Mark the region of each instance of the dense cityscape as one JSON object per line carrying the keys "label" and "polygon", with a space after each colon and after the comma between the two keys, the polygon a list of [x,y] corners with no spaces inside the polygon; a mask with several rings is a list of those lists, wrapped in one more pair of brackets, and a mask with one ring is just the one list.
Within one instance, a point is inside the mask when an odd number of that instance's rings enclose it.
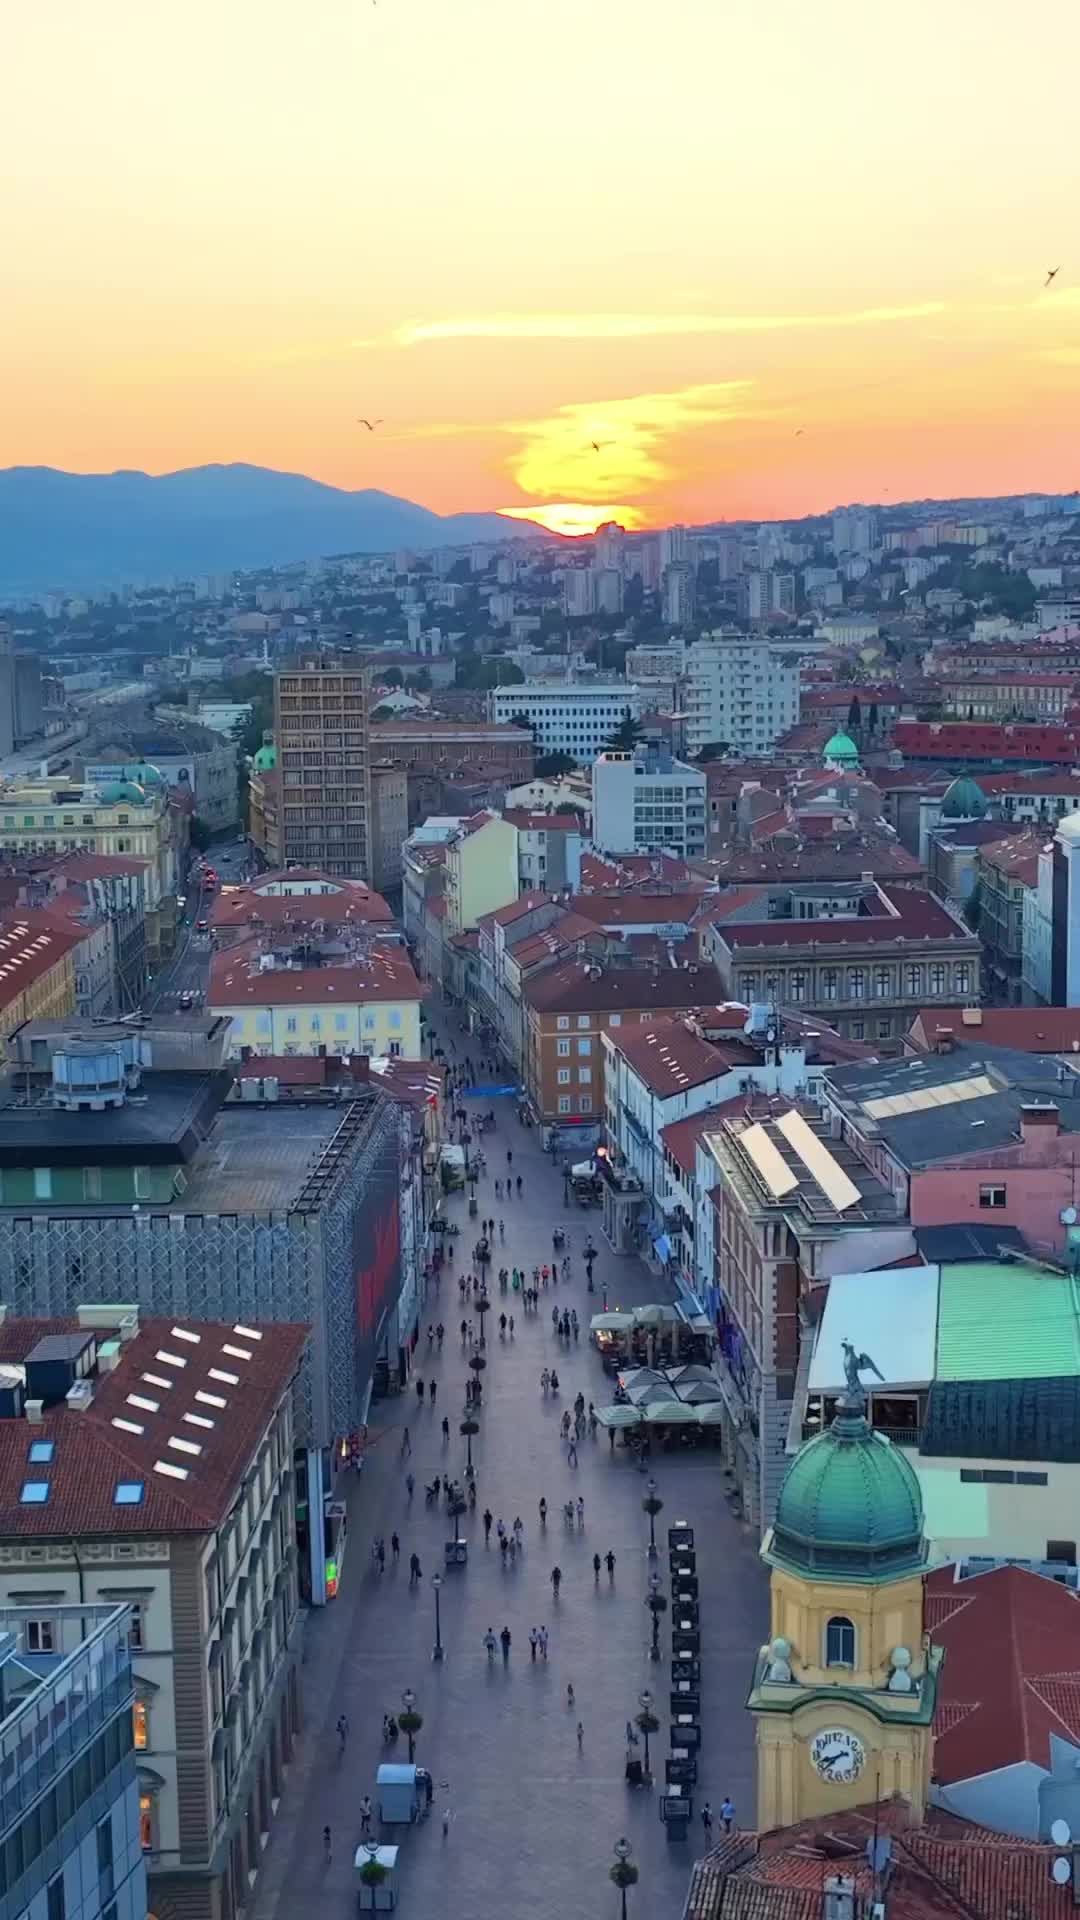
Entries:
{"label": "dense cityscape", "polygon": [[573,541],[509,524],[501,537],[178,578],[10,593],[0,625],[0,1622],[3,1920],[219,1920],[366,1909],[511,1911],[536,1899],[573,1911],[841,1920],[1065,1914],[1072,1906],[1080,1720],[1075,1497],[1080,1458],[1077,1055],[1080,1051],[1080,497],[1053,495],[843,508],[810,519],[628,531],[614,519]]}

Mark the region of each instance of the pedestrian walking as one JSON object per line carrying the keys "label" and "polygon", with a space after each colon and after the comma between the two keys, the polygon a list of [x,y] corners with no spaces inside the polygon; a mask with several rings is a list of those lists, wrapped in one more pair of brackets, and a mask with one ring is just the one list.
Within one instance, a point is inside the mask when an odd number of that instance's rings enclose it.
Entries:
{"label": "pedestrian walking", "polygon": [[568,1683],[566,1693],[566,1702],[568,1710],[573,1710],[575,1703],[575,1695],[572,1683]]}
{"label": "pedestrian walking", "polygon": [[509,1335],[510,1339],[513,1341],[515,1329],[515,1319],[513,1314],[511,1314],[508,1321]]}
{"label": "pedestrian walking", "polygon": [[487,1651],[489,1663],[493,1662],[494,1655],[496,1644],[496,1640],[493,1629],[490,1625],[484,1636],[484,1645]]}
{"label": "pedestrian walking", "polygon": [[400,1539],[396,1532],[393,1532],[391,1536],[391,1548],[392,1558],[395,1564],[399,1560],[400,1554]]}
{"label": "pedestrian walking", "polygon": [[449,1443],[450,1431],[448,1416],[444,1416],[442,1422],[442,1431],[444,1443]]}
{"label": "pedestrian walking", "polygon": [[614,1553],[609,1549],[605,1557],[605,1562],[609,1578],[609,1582],[613,1583],[616,1560]]}
{"label": "pedestrian walking", "polygon": [[602,1562],[598,1552],[593,1555],[594,1583],[598,1585]]}
{"label": "pedestrian walking", "polygon": [[545,1623],[539,1628],[539,1641],[541,1653],[544,1661],[546,1662],[548,1658],[549,1636],[548,1630]]}
{"label": "pedestrian walking", "polygon": [[518,1199],[521,1198],[523,1182],[522,1183],[522,1178],[519,1174],[516,1178],[516,1190]]}
{"label": "pedestrian walking", "polygon": [[409,1471],[406,1476],[407,1499],[411,1502],[414,1494],[415,1486],[415,1479],[413,1473]]}
{"label": "pedestrian walking", "polygon": [[346,1716],[342,1713],[336,1724],[339,1746],[339,1756],[344,1755],[349,1729],[349,1724]]}
{"label": "pedestrian walking", "polygon": [[433,1408],[436,1400],[437,1384],[433,1379],[429,1386],[429,1393],[430,1403]]}
{"label": "pedestrian walking", "polygon": [[[508,1169],[512,1168],[513,1158],[513,1154],[512,1149],[508,1148],[506,1152],[506,1161]],[[518,1185],[520,1186],[520,1179]]]}
{"label": "pedestrian walking", "polygon": [[700,1813],[706,1844],[711,1844],[712,1830],[712,1812],[710,1803],[706,1801],[702,1805]]}
{"label": "pedestrian walking", "polygon": [[500,1634],[500,1640],[502,1651],[503,1665],[508,1664],[512,1639],[511,1631],[505,1624]]}
{"label": "pedestrian walking", "polygon": [[324,1861],[325,1866],[329,1867],[332,1863],[332,1852],[331,1829],[327,1824],[323,1829],[323,1839]]}
{"label": "pedestrian walking", "polygon": [[535,1664],[539,1643],[539,1635],[535,1626],[530,1631],[529,1637],[531,1660]]}
{"label": "pedestrian walking", "polygon": [[724,1833],[728,1835],[733,1831],[735,1819],[735,1806],[730,1797],[726,1794],[719,1811]]}
{"label": "pedestrian walking", "polygon": [[379,1574],[382,1575],[385,1568],[385,1561],[386,1553],[384,1540],[381,1536],[377,1541],[375,1550],[376,1554],[376,1560]]}
{"label": "pedestrian walking", "polygon": [[411,1455],[411,1440],[409,1427],[405,1426],[402,1437],[401,1448],[401,1456]]}
{"label": "pedestrian walking", "polygon": [[538,1506],[541,1530],[546,1530],[547,1508],[546,1497],[541,1497]]}
{"label": "pedestrian walking", "polygon": [[489,1544],[491,1530],[493,1522],[493,1516],[489,1508],[485,1508],[482,1518],[483,1522],[485,1538],[485,1545]]}
{"label": "pedestrian walking", "polygon": [[494,1183],[495,1189],[495,1196],[497,1200],[501,1200],[502,1196],[502,1182],[500,1178],[496,1178]]}
{"label": "pedestrian walking", "polygon": [[423,1379],[418,1379],[416,1383],[416,1392],[418,1403],[422,1407],[425,1395],[425,1385]]}
{"label": "pedestrian walking", "polygon": [[421,1564],[417,1555],[414,1551],[410,1557],[410,1575],[409,1584],[411,1588],[420,1582],[421,1576]]}
{"label": "pedestrian walking", "polygon": [[550,1578],[553,1590],[553,1595],[556,1600],[558,1599],[562,1576],[562,1572],[560,1567],[556,1564],[551,1571]]}
{"label": "pedestrian walking", "polygon": [[579,1529],[583,1529],[584,1525],[584,1502],[583,1497],[579,1495],[576,1504],[576,1510],[577,1524]]}
{"label": "pedestrian walking", "polygon": [[570,1438],[568,1447],[567,1460],[570,1467],[576,1469],[578,1465],[578,1458],[576,1442],[574,1438]]}
{"label": "pedestrian walking", "polygon": [[584,1728],[583,1723],[579,1718],[576,1727],[576,1732],[577,1746],[580,1754],[583,1750]]}
{"label": "pedestrian walking", "polygon": [[626,1723],[626,1742],[629,1747],[633,1748],[638,1745],[638,1735],[632,1721],[628,1719]]}
{"label": "pedestrian walking", "polygon": [[373,1810],[372,1802],[369,1795],[363,1795],[359,1807],[362,1837],[370,1833]]}

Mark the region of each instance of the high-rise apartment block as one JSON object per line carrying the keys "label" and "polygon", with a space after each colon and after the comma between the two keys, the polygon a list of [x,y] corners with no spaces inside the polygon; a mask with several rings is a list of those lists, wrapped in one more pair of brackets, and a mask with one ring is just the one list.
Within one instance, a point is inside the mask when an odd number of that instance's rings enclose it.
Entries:
{"label": "high-rise apartment block", "polygon": [[686,651],[687,687],[685,697],[687,750],[694,755],[708,743],[724,742],[734,754],[753,755],[770,751],[779,737],[799,721],[799,671],[796,651],[762,639],[739,635],[699,640]]}
{"label": "high-rise apartment block", "polygon": [[836,553],[867,554],[877,544],[877,522],[875,514],[868,509],[860,507],[839,509],[832,517],[832,544]]}
{"label": "high-rise apartment block", "polygon": [[597,570],[616,569],[622,574],[624,568],[625,552],[625,530],[618,523],[608,522],[599,528],[595,537],[594,552],[594,566]]}
{"label": "high-rise apartment block", "polygon": [[706,839],[706,776],[702,771],[678,760],[665,751],[641,749],[629,752],[611,751],[599,755],[592,767],[592,839],[597,850],[606,853],[645,853],[659,848],[687,858],[704,855]]}
{"label": "high-rise apartment block", "polygon": [[299,864],[354,878],[370,879],[372,862],[372,797],[369,746],[370,681],[364,662],[358,656],[317,654],[305,657],[275,676],[275,729],[280,777],[280,845],[283,865]]}
{"label": "high-rise apartment block", "polygon": [[692,624],[695,610],[695,583],[693,567],[682,563],[672,563],[667,566],[663,575],[662,619],[666,625],[676,628],[684,628]]}
{"label": "high-rise apartment block", "polygon": [[621,567],[596,568],[594,572],[596,612],[620,615],[623,608],[624,579]]}
{"label": "high-rise apartment block", "polygon": [[676,525],[662,531],[660,535],[660,564],[661,570],[674,565],[684,565],[688,559],[686,527],[682,525]]}
{"label": "high-rise apartment block", "polygon": [[586,617],[596,612],[596,577],[591,570],[580,568],[564,570],[562,574],[563,610],[567,617]]}

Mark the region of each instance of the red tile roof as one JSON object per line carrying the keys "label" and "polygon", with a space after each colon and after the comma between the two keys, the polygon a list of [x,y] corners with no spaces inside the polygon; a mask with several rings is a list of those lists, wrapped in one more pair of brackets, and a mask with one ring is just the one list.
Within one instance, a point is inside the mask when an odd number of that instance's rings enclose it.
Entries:
{"label": "red tile roof", "polygon": [[697,1143],[707,1131],[714,1129],[725,1114],[733,1113],[745,1103],[744,1099],[736,1098],[700,1113],[671,1123],[661,1129],[661,1139],[665,1148],[686,1176],[693,1177],[695,1171]]}
{"label": "red tile roof", "polygon": [[935,1643],[946,1650],[939,1680],[939,1717],[935,1719],[935,1773],[945,1786],[1026,1761],[1049,1769],[1052,1734],[1080,1745],[1080,1599],[1056,1582],[1018,1567],[1002,1567],[957,1583],[951,1566],[931,1574],[927,1582],[927,1624]]}
{"label": "red tile roof", "polygon": [[1080,1042],[1080,1008],[1040,1007],[983,1007],[968,1009],[927,1007],[918,1012],[909,1031],[909,1041],[920,1051],[931,1051],[938,1031],[953,1033],[959,1043],[981,1049],[988,1045],[1002,1046],[1033,1053],[1071,1052]]}
{"label": "red tile roof", "polygon": [[148,858],[142,858],[131,855],[100,855],[89,853],[71,853],[50,864],[49,874],[62,874],[74,880],[120,877],[145,873],[152,863]]}
{"label": "red tile roof", "polygon": [[644,967],[596,965],[576,959],[540,972],[523,986],[523,999],[541,1013],[598,1011],[690,1009],[702,1002],[719,1002],[724,984],[716,968],[702,964],[695,971],[665,968],[652,971]]}
{"label": "red tile roof", "polygon": [[[274,895],[262,892],[265,878],[253,886],[226,887],[215,897],[209,917],[214,931],[260,925],[277,928],[290,924],[310,926],[317,919],[334,926],[357,925],[392,925],[395,917],[385,899],[362,883],[347,880],[333,882],[337,891],[313,894]],[[325,875],[291,873],[289,879],[326,879]]]}
{"label": "red tile roof", "polygon": [[0,1010],[9,1006],[27,989],[63,960],[85,936],[86,929],[65,928],[60,922],[34,910],[11,912],[0,924]]}
{"label": "red tile roof", "polygon": [[312,1005],[316,1006],[421,1000],[427,990],[421,985],[404,946],[376,943],[352,964],[336,963],[320,966],[259,968],[260,942],[252,941],[217,953],[212,960],[206,999],[207,1007]]}
{"label": "red tile roof", "polygon": [[[611,1042],[635,1073],[653,1093],[665,1098],[706,1083],[726,1073],[733,1063],[733,1042],[716,1044],[706,1039],[684,1018],[672,1018],[620,1030],[610,1036]],[[751,1065],[756,1055],[736,1047],[735,1055]]]}
{"label": "red tile roof", "polygon": [[[18,1419],[0,1420],[0,1507],[6,1536],[36,1539],[201,1532],[216,1528],[227,1514],[259,1440],[300,1363],[308,1328],[288,1323],[237,1326],[181,1318],[140,1318],[139,1334],[122,1345],[118,1367],[95,1376],[93,1403],[78,1412],[64,1406],[46,1408],[41,1425]],[[20,1367],[39,1339],[51,1334],[81,1332],[76,1319],[6,1320],[0,1327],[0,1364]],[[25,1481],[47,1481],[50,1491],[44,1502],[29,1504],[19,1498]],[[36,1439],[54,1442],[49,1463],[29,1464],[28,1447]],[[118,1506],[115,1495],[119,1483],[143,1485],[139,1502]],[[162,1474],[158,1461],[175,1469]],[[99,1346],[110,1334],[98,1331]]]}
{"label": "red tile roof", "polygon": [[543,812],[533,812],[523,809],[505,809],[502,817],[521,831],[564,833],[583,833],[583,822],[581,816],[574,812],[563,814],[550,814]]}
{"label": "red tile roof", "polygon": [[847,920],[780,921],[734,924],[724,927],[717,937],[730,947],[838,945],[889,941],[957,938],[972,942],[972,933],[955,918],[925,889],[899,885],[881,889],[882,898],[896,910],[892,914],[885,908]]}
{"label": "red tile roof", "polygon": [[664,893],[636,891],[624,894],[602,893],[577,893],[574,900],[574,912],[601,926],[617,927],[658,923],[689,925],[697,911],[705,888],[703,883],[698,892]]}
{"label": "red tile roof", "polygon": [[894,726],[894,745],[911,758],[953,760],[1040,760],[1072,766],[1080,762],[1080,740],[1072,728],[1057,724],[1034,725],[967,722],[958,721],[924,722],[899,720]]}

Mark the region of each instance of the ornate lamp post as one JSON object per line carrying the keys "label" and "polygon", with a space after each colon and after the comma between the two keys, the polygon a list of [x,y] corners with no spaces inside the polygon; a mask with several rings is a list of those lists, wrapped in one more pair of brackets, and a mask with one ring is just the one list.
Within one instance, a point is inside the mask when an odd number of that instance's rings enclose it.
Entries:
{"label": "ornate lamp post", "polygon": [[651,1735],[659,1730],[659,1721],[653,1710],[653,1697],[649,1689],[645,1688],[639,1694],[640,1711],[636,1717],[636,1723],[644,1738],[644,1770],[647,1777],[651,1777],[650,1754],[649,1740]]}
{"label": "ornate lamp post", "polygon": [[651,1560],[657,1557],[657,1548],[655,1534],[655,1521],[663,1506],[663,1501],[659,1499],[656,1479],[650,1477],[647,1483],[647,1491],[641,1505],[649,1518],[650,1528],[650,1536],[648,1552]]}
{"label": "ornate lamp post", "polygon": [[615,1860],[609,1871],[609,1877],[620,1891],[621,1897],[621,1920],[627,1920],[627,1888],[637,1883],[639,1875],[637,1866],[631,1861],[631,1847],[627,1838],[623,1837],[616,1841],[614,1848]]}
{"label": "ornate lamp post", "polygon": [[423,1717],[415,1711],[416,1696],[412,1688],[406,1688],[401,1694],[403,1710],[399,1715],[399,1726],[407,1734],[410,1765],[414,1760],[415,1752],[415,1737],[423,1725]]}
{"label": "ornate lamp post", "polygon": [[668,1602],[666,1597],[660,1590],[660,1576],[654,1572],[649,1579],[649,1591],[645,1603],[652,1615],[652,1638],[650,1650],[651,1660],[659,1661],[661,1657],[659,1641],[659,1623],[661,1615],[667,1610]]}

